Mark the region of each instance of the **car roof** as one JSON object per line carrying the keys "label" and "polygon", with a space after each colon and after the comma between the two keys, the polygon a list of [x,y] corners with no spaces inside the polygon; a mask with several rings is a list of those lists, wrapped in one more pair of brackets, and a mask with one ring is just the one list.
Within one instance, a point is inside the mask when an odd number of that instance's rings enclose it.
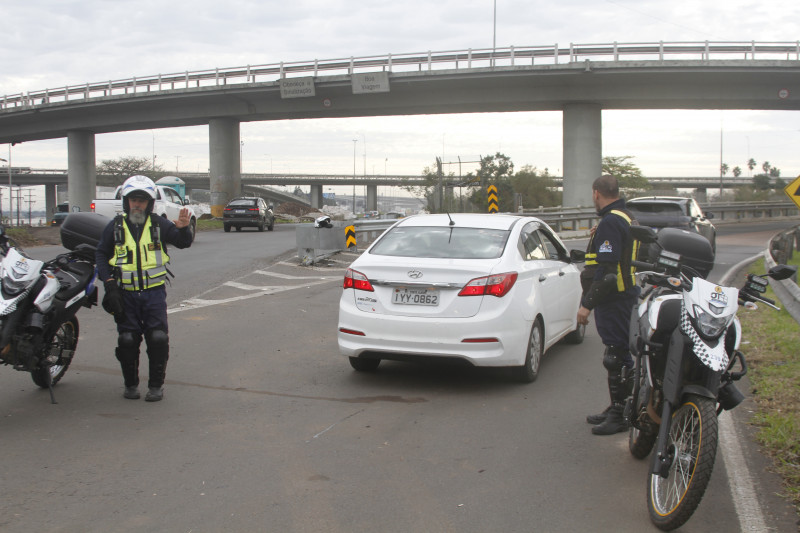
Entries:
{"label": "car roof", "polygon": [[541,222],[541,220],[534,217],[504,214],[476,214],[452,213],[450,214],[429,214],[415,215],[400,219],[398,226],[439,226],[446,227],[450,226],[451,219],[455,223],[455,227],[474,227],[505,230],[509,229],[520,220],[533,221]]}

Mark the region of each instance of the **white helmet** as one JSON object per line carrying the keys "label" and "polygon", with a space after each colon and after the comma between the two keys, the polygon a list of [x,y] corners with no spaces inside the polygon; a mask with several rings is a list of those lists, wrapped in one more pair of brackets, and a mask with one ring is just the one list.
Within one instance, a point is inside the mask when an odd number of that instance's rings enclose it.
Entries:
{"label": "white helmet", "polygon": [[142,175],[135,175],[128,178],[123,184],[121,188],[121,193],[124,213],[129,213],[129,204],[128,199],[131,197],[139,197],[148,199],[148,203],[147,214],[149,215],[152,211],[156,197],[156,184],[149,178]]}

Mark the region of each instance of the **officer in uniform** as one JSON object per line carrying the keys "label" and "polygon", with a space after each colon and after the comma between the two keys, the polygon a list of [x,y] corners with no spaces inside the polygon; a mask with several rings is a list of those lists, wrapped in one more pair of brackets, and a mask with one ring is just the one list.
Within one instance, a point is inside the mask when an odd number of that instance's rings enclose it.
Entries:
{"label": "officer in uniform", "polygon": [[123,396],[128,399],[139,399],[139,347],[143,337],[146,342],[149,365],[148,391],[144,400],[154,402],[163,399],[163,386],[169,351],[166,296],[167,264],[169,260],[166,243],[182,249],[192,244],[189,210],[182,208],[175,223],[152,213],[157,193],[155,184],[148,177],[137,175],[127,179],[121,189],[124,216],[119,215],[105,227],[97,247],[96,262],[99,277],[104,283],[105,293],[102,304],[104,309],[114,316],[118,332],[118,344],[115,355],[121,366],[125,386]]}
{"label": "officer in uniform", "polygon": [[585,267],[581,275],[583,294],[577,318],[579,324],[588,324],[589,313],[594,309],[596,326],[605,348],[603,363],[608,375],[608,385],[611,403],[602,413],[587,416],[587,422],[593,425],[592,434],[608,435],[628,430],[628,422],[624,416],[624,406],[632,384],[629,374],[634,364],[628,348],[628,335],[631,313],[639,294],[632,264],[638,250],[638,242],[631,237],[630,226],[636,222],[625,208],[625,200],[619,197],[619,186],[616,178],[610,175],[603,175],[593,182],[593,201],[601,220],[594,230],[587,248]]}

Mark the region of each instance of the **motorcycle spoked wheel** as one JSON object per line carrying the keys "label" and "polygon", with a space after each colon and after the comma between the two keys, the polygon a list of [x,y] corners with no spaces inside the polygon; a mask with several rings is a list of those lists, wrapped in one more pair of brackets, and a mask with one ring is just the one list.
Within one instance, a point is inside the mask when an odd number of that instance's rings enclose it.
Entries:
{"label": "motorcycle spoked wheel", "polygon": [[44,346],[41,360],[38,366],[31,373],[32,381],[41,388],[48,388],[47,376],[49,372],[52,385],[57,384],[67,371],[71,362],[77,345],[79,334],[79,326],[77,318],[73,317],[60,325],[52,337]]}
{"label": "motorcycle spoked wheel", "polygon": [[658,425],[651,421],[649,416],[646,413],[649,396],[652,392],[648,382],[646,374],[643,371],[640,380],[639,396],[636,400],[632,417],[636,417],[637,422],[643,427],[640,429],[631,425],[629,429],[629,451],[636,458],[641,460],[647,457],[650,453],[658,437]]}
{"label": "motorcycle spoked wheel", "polygon": [[650,474],[648,482],[648,505],[651,521],[661,530],[670,531],[683,525],[691,516],[701,501],[711,476],[715,460],[718,436],[718,423],[714,400],[694,395],[688,395],[683,403],[675,412],[673,416],[668,439],[668,451],[673,457],[668,477],[664,478],[656,474]]}

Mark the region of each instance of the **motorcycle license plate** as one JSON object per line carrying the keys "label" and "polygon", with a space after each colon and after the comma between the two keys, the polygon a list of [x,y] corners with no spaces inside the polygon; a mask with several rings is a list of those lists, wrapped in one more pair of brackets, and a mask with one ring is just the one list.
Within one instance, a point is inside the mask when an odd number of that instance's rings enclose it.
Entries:
{"label": "motorcycle license plate", "polygon": [[393,294],[393,303],[397,304],[412,305],[418,305],[437,306],[439,303],[439,290],[430,288],[397,288]]}

